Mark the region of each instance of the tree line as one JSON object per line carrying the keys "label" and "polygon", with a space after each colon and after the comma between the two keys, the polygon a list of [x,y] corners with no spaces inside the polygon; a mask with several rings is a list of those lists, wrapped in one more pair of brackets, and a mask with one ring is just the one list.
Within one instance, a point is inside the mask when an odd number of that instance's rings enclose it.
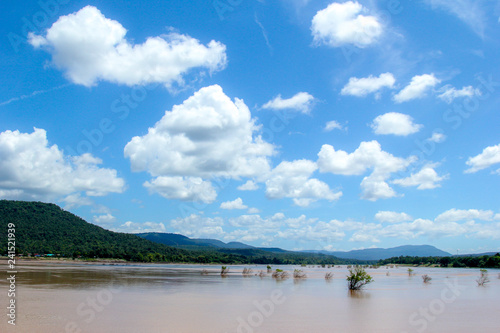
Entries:
{"label": "tree line", "polygon": [[406,256],[394,257],[378,261],[378,264],[382,265],[393,264],[418,265],[438,265],[441,267],[448,267],[491,268],[500,268],[500,252],[493,255],[467,256],[457,256],[435,257],[418,257]]}

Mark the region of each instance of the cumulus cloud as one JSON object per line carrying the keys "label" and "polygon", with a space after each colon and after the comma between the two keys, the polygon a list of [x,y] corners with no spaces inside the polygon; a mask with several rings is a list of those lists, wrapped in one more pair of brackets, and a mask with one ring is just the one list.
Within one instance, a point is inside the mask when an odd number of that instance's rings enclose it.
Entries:
{"label": "cumulus cloud", "polygon": [[391,73],[382,73],[379,77],[375,77],[371,75],[366,78],[358,78],[354,77],[350,78],[348,83],[341,91],[341,95],[350,95],[359,97],[363,97],[371,93],[379,92],[383,87],[393,88],[395,81],[396,81],[394,77]]}
{"label": "cumulus cloud", "polygon": [[366,47],[376,42],[383,33],[383,28],[377,17],[374,16],[364,15],[368,10],[356,1],[349,1],[342,3],[332,3],[326,8],[317,12],[312,21],[311,29],[315,44],[323,44],[334,47],[338,47],[347,44],[352,44],[360,48]]}
{"label": "cumulus cloud", "polygon": [[250,180],[248,180],[248,181],[241,185],[237,187],[238,190],[243,191],[253,191],[259,189],[259,187],[254,181]]}
{"label": "cumulus cloud", "polygon": [[401,213],[390,211],[380,211],[375,214],[375,219],[382,223],[399,223],[409,221],[413,220],[411,216],[405,213]]}
{"label": "cumulus cloud", "polygon": [[480,92],[472,87],[472,86],[463,87],[463,88],[459,90],[454,87],[448,85],[440,89],[440,93],[437,97],[449,104],[451,104],[455,99],[465,97],[472,97],[480,94]]}
{"label": "cumulus cloud", "polygon": [[343,130],[344,128],[340,123],[334,120],[326,123],[324,130],[327,131],[331,131],[335,129]]}
{"label": "cumulus cloud", "polygon": [[75,13],[60,17],[47,31],[45,36],[29,34],[29,42],[36,48],[42,48],[51,54],[53,64],[58,68],[64,71],[69,80],[77,84],[88,86],[94,85],[100,80],[132,86],[137,84],[160,83],[169,87],[175,82],[182,85],[184,75],[194,68],[208,69],[211,73],[222,69],[226,66],[226,46],[219,42],[211,41],[205,46],[195,39],[189,36],[173,32],[159,37],[150,37],[142,44],[132,44],[125,39],[126,30],[119,22],[106,18],[96,7],[87,6]]}
{"label": "cumulus cloud", "polygon": [[299,206],[304,207],[319,199],[325,199],[331,201],[337,200],[342,196],[342,192],[338,192],[334,193],[327,184],[314,178],[310,178],[313,173],[317,170],[317,164],[308,160],[297,160],[292,162],[284,161],[280,163],[277,167],[273,169],[266,183],[266,196],[271,199],[292,198],[295,204]]}
{"label": "cumulus cloud", "polygon": [[9,199],[34,200],[54,200],[64,196],[70,206],[76,207],[74,201],[76,193],[84,192],[88,196],[102,196],[112,193],[122,193],[125,189],[125,181],[117,176],[117,170],[101,168],[102,160],[89,154],[72,157],[65,156],[61,150],[55,145],[49,146],[45,130],[35,128],[33,133],[22,133],[18,131],[7,131],[0,133],[0,198]]}
{"label": "cumulus cloud", "polygon": [[218,217],[212,218],[205,217],[193,214],[189,216],[184,218],[179,218],[171,220],[170,225],[174,229],[181,234],[190,237],[200,238],[209,237],[222,237],[225,233],[223,229],[224,223],[223,219]]}
{"label": "cumulus cloud", "polygon": [[380,144],[375,140],[373,141],[360,143],[359,147],[351,154],[341,150],[335,150],[333,146],[327,144],[323,145],[318,155],[318,164],[320,172],[327,172],[342,175],[361,175],[367,172],[368,169],[373,169],[372,173],[361,181],[361,186],[363,190],[362,198],[373,201],[396,196],[396,192],[390,187],[387,181],[391,174],[403,170],[416,159],[412,157],[405,159],[396,157],[382,150]]}
{"label": "cumulus cloud", "polygon": [[302,112],[300,113],[308,114],[311,110],[314,104],[315,100],[313,96],[306,92],[300,92],[288,99],[283,99],[280,94],[262,106],[262,108],[267,109],[280,110],[287,109]]}
{"label": "cumulus cloud", "polygon": [[500,163],[500,144],[496,145],[487,147],[481,153],[475,156],[468,159],[466,163],[470,168],[464,171],[466,173],[474,173],[484,169],[488,168],[493,165]]}
{"label": "cumulus cloud", "polygon": [[440,176],[437,173],[434,169],[438,164],[426,164],[420,171],[405,178],[393,180],[392,183],[406,187],[415,186],[420,190],[433,189],[441,186],[440,182],[448,178],[448,175]]}
{"label": "cumulus cloud", "polygon": [[424,74],[422,75],[418,75],[413,77],[410,83],[398,93],[394,97],[394,101],[397,103],[401,103],[420,98],[424,97],[429,89],[430,89],[442,81],[438,79],[432,74]]}
{"label": "cumulus cloud", "polygon": [[407,136],[416,133],[424,126],[419,124],[415,124],[411,116],[395,112],[390,112],[376,117],[371,125],[371,127],[374,131],[375,134],[389,135],[390,134],[400,136]]}
{"label": "cumulus cloud", "polygon": [[494,212],[490,210],[479,210],[475,209],[463,210],[453,208],[443,213],[436,217],[435,222],[453,222],[473,220],[478,219],[476,220],[491,221],[494,216]]}
{"label": "cumulus cloud", "polygon": [[112,215],[109,213],[106,214],[93,216],[93,220],[94,224],[101,225],[108,225],[114,223],[116,220],[116,218]]}
{"label": "cumulus cloud", "polygon": [[201,178],[197,177],[187,177],[177,176],[173,177],[163,176],[159,176],[150,181],[145,181],[144,186],[152,193],[157,193],[168,199],[176,199],[184,201],[189,201],[211,203],[216,200],[217,194],[210,181],[205,181]]}
{"label": "cumulus cloud", "polygon": [[65,204],[64,208],[65,210],[69,210],[83,206],[89,206],[93,205],[93,201],[89,198],[81,195],[82,194],[78,192],[69,195],[62,199],[61,199]]}
{"label": "cumulus cloud", "polygon": [[238,198],[232,201],[229,201],[221,203],[220,208],[223,209],[229,210],[238,209],[246,209],[249,207],[245,205],[244,206],[242,199],[240,198]]}
{"label": "cumulus cloud", "polygon": [[148,222],[140,223],[136,222],[128,221],[121,225],[117,228],[112,229],[117,232],[130,233],[138,233],[159,232],[165,232],[166,230],[164,223]]}
{"label": "cumulus cloud", "polygon": [[[203,188],[209,193],[209,185],[205,182],[215,177],[238,179],[242,177],[255,177],[270,173],[269,157],[274,153],[274,146],[263,141],[257,133],[259,129],[254,123],[248,108],[242,100],[236,98],[234,102],[225,94],[220,86],[214,85],[199,90],[180,105],[176,105],[169,111],[143,136],[136,136],[125,146],[124,153],[130,160],[133,171],[147,171],[154,177],[193,177],[205,179]],[[194,183],[192,178],[174,178],[177,187],[186,189],[182,184]],[[153,180],[145,185],[163,184],[164,180]],[[191,194],[195,195],[196,188],[192,188]],[[164,190],[163,196],[170,197]],[[172,179],[167,178],[169,183]]]}
{"label": "cumulus cloud", "polygon": [[426,140],[437,143],[441,143],[445,141],[446,139],[446,135],[442,133],[436,131],[434,132],[433,132],[431,137]]}

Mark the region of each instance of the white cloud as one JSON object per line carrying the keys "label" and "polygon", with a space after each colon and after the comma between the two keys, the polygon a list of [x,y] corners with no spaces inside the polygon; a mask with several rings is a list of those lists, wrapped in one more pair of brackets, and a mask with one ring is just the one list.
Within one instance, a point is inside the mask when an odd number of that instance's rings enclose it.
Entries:
{"label": "white cloud", "polygon": [[341,95],[350,95],[359,97],[363,97],[371,93],[379,92],[383,87],[393,88],[395,81],[396,81],[394,77],[391,73],[382,73],[379,77],[375,77],[371,75],[366,78],[361,78],[351,77],[348,82],[346,86],[341,90]]}
{"label": "white cloud", "polygon": [[395,112],[390,112],[385,114],[377,116],[371,125],[371,127],[374,131],[375,134],[389,135],[390,134],[400,136],[405,136],[416,133],[423,127],[422,125],[413,123],[413,119],[411,116]]}
{"label": "white cloud", "polygon": [[113,223],[117,220],[116,219],[112,214],[108,213],[107,214],[95,216],[93,216],[93,220],[94,224],[101,225],[108,225]]}
{"label": "white cloud", "polygon": [[486,211],[484,210],[471,209],[467,210],[461,210],[453,208],[443,213],[436,217],[435,221],[440,223],[443,222],[453,222],[473,220],[478,219],[476,220],[490,221],[493,219],[494,215],[493,211],[489,210]]}
{"label": "white cloud", "polygon": [[445,141],[447,136],[444,134],[436,131],[434,132],[433,132],[431,137],[426,140],[437,143],[441,143]]}
{"label": "white cloud", "polygon": [[259,189],[259,187],[254,181],[250,180],[247,181],[247,182],[237,187],[238,190],[243,191],[253,191]]}
{"label": "white cloud", "polygon": [[7,199],[36,200],[53,200],[65,196],[69,205],[74,205],[75,196],[67,197],[83,191],[88,196],[102,196],[112,193],[122,193],[125,189],[125,183],[123,179],[118,177],[116,170],[97,167],[103,161],[89,154],[73,157],[65,156],[61,150],[55,145],[49,146],[45,130],[35,128],[33,133],[22,133],[18,131],[7,131],[0,133],[0,197]]}
{"label": "white cloud", "polygon": [[267,109],[279,110],[288,109],[298,111],[302,113],[307,114],[311,111],[315,100],[313,96],[306,92],[299,92],[292,97],[288,99],[282,99],[281,95],[276,96],[276,97],[262,106],[262,108]]}
{"label": "white cloud", "polygon": [[472,0],[456,0],[452,1],[444,0],[423,0],[434,8],[438,8],[446,11],[455,16],[461,20],[469,26],[475,33],[481,37],[484,37],[485,23],[487,20],[486,14],[482,6],[483,2],[479,2]]}
{"label": "white cloud", "polygon": [[294,203],[299,206],[304,207],[319,199],[324,199],[332,201],[339,199],[343,192],[334,193],[327,184],[314,178],[310,178],[312,174],[316,171],[317,167],[316,163],[308,160],[297,160],[292,162],[284,161],[279,164],[271,173],[266,182],[266,196],[271,199],[293,198]]}
{"label": "white cloud", "polygon": [[29,33],[29,42],[36,48],[43,48],[52,54],[52,61],[56,67],[64,70],[66,75],[72,82],[86,86],[91,86],[100,80],[129,85],[156,83],[162,83],[169,88],[174,82],[182,84],[184,75],[194,68],[205,68],[212,72],[223,69],[226,65],[226,47],[219,42],[211,41],[205,46],[192,37],[173,32],[160,37],[150,37],[142,44],[131,44],[125,38],[126,30],[119,22],[106,18],[96,7],[86,6],[77,12],[66,16],[61,16],[47,31],[45,37]]}
{"label": "white cloud", "polygon": [[257,208],[251,207],[253,208],[249,208],[247,212],[249,214],[256,214],[260,213],[260,210]]}
{"label": "white cloud", "polygon": [[455,99],[463,97],[470,97],[481,94],[480,93],[480,92],[472,87],[472,86],[463,87],[462,89],[458,90],[455,88],[451,86],[448,85],[440,89],[441,94],[437,96],[444,101],[449,104],[453,102]]}
{"label": "white cloud", "polygon": [[223,219],[218,217],[212,218],[203,217],[199,215],[193,214],[187,217],[171,220],[170,225],[174,229],[181,234],[190,237],[201,238],[210,237],[214,237],[218,239],[224,236],[225,233],[223,229],[224,223]]}
{"label": "white cloud", "polygon": [[481,170],[488,168],[493,165],[500,163],[500,144],[497,145],[486,147],[481,154],[469,158],[466,163],[470,168],[464,171],[466,173],[474,173]]}
{"label": "white cloud", "polygon": [[329,222],[320,221],[313,225],[309,223],[297,228],[288,228],[277,233],[277,237],[289,240],[294,240],[297,242],[307,242],[311,241],[325,244],[340,241],[345,237],[344,226],[343,222],[333,220]]}
{"label": "white cloud", "polygon": [[439,183],[448,178],[448,175],[443,176],[439,176],[434,169],[438,164],[426,164],[417,174],[412,174],[408,177],[392,181],[392,183],[406,187],[413,186],[417,186],[417,189],[422,190],[429,189],[433,189],[442,186]]}
{"label": "white cloud", "polygon": [[74,193],[65,197],[65,198],[61,199],[65,204],[64,208],[65,210],[69,210],[81,207],[82,206],[90,206],[94,203],[93,202],[90,198],[82,196],[81,193]]}
{"label": "white cloud", "polygon": [[376,140],[368,142],[361,142],[358,148],[351,154],[341,150],[336,151],[333,146],[324,144],[318,154],[318,164],[320,172],[328,172],[341,175],[362,175],[369,169],[373,169],[372,173],[361,181],[361,187],[363,190],[362,198],[373,201],[396,196],[396,193],[386,182],[392,173],[404,170],[407,166],[415,160],[413,156],[407,159],[395,157],[393,155],[382,150],[380,145]]}
{"label": "white cloud", "polygon": [[347,44],[352,44],[358,47],[363,48],[376,42],[383,32],[383,28],[381,24],[375,16],[365,16],[367,9],[357,2],[349,1],[342,3],[332,3],[326,8],[317,12],[312,21],[311,29],[315,44],[323,44],[334,47],[338,47]]}
{"label": "white cloud", "polygon": [[249,207],[245,205],[244,206],[242,199],[240,198],[238,198],[232,201],[229,201],[221,203],[220,208],[223,209],[229,210],[238,209],[246,209]]}
{"label": "white cloud", "polygon": [[138,233],[159,232],[166,232],[165,226],[163,223],[149,222],[140,223],[128,221],[116,228],[111,229],[117,232],[132,233]]}
{"label": "white cloud", "polygon": [[343,130],[344,128],[341,124],[334,120],[326,123],[324,130],[327,131],[331,131],[335,129]]}
{"label": "white cloud", "polygon": [[401,103],[409,101],[415,99],[424,97],[429,89],[441,82],[442,81],[438,79],[432,74],[425,74],[419,75],[413,77],[409,85],[408,85],[397,94],[394,97],[394,101],[397,103]]}
{"label": "white cloud", "polygon": [[151,182],[148,181],[143,184],[152,193],[157,193],[168,199],[178,199],[184,201],[189,201],[211,203],[216,200],[217,194],[210,181],[205,181],[201,178],[197,177],[185,177],[177,176],[173,177],[163,176],[155,177]]}
{"label": "white cloud", "polygon": [[413,220],[411,216],[403,212],[401,213],[390,211],[380,211],[375,214],[375,219],[382,223],[399,223],[409,221]]}
{"label": "white cloud", "polygon": [[373,168],[374,173],[390,173],[399,171],[405,168],[409,163],[409,161],[401,158],[394,157],[393,155],[382,150],[380,144],[375,140],[367,142],[361,142],[358,148],[351,154],[341,150],[336,151],[333,146],[327,144],[323,145],[319,153],[318,165],[321,172],[329,172],[334,174],[347,175],[361,175],[366,172],[369,168]]}
{"label": "white cloud", "polygon": [[[149,129],[147,134],[141,137],[136,136],[125,146],[124,153],[130,160],[133,171],[147,171],[154,177],[197,177],[210,180],[215,177],[238,179],[242,177],[255,177],[270,173],[270,166],[268,157],[274,154],[274,146],[263,141],[260,136],[254,134],[260,129],[255,125],[248,108],[240,98],[233,101],[225,95],[220,86],[214,85],[201,89],[182,103],[173,107],[172,111],[166,111],[162,119]],[[151,184],[155,183],[154,179]]]}
{"label": "white cloud", "polygon": [[388,185],[387,181],[388,175],[382,175],[372,174],[364,178],[361,183],[361,187],[363,191],[361,197],[366,200],[372,201],[376,201],[380,199],[387,199],[398,196],[395,190]]}

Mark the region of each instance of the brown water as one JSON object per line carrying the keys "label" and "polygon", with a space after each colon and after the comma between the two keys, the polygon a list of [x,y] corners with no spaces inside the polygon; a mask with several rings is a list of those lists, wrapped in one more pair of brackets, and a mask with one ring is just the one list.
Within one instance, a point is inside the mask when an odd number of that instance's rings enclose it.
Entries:
{"label": "brown water", "polygon": [[[187,332],[235,332],[239,333],[264,332],[392,332],[402,333],[425,332],[500,332],[500,270],[489,270],[490,282],[484,287],[478,287],[475,281],[479,275],[479,269],[414,268],[416,275],[409,278],[406,267],[367,269],[375,281],[367,286],[363,292],[349,293],[345,279],[347,268],[303,268],[290,266],[273,266],[292,272],[296,267],[307,272],[307,279],[277,281],[268,276],[262,278],[255,276],[244,277],[241,273],[244,267],[251,267],[254,273],[265,270],[265,266],[231,266],[228,277],[220,277],[220,266],[178,265],[116,265],[34,262],[17,265],[16,281],[16,326],[7,324],[8,286],[4,278],[0,283],[3,314],[0,328],[1,332]],[[421,274],[429,274],[432,278],[430,285],[422,282]],[[330,282],[324,279],[325,272],[334,272],[334,277]],[[203,269],[208,270],[208,275],[200,274]]]}

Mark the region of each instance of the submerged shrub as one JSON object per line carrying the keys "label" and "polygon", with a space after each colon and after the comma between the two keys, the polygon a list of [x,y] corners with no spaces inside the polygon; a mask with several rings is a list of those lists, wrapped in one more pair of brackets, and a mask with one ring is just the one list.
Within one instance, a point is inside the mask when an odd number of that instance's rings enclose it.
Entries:
{"label": "submerged shrub", "polygon": [[277,271],[273,272],[272,277],[278,280],[283,280],[289,277],[289,273],[280,269],[276,269],[276,270]]}
{"label": "submerged shrub", "polygon": [[480,286],[484,286],[485,284],[490,282],[488,275],[488,271],[485,269],[480,269],[480,276],[476,281],[479,287]]}
{"label": "submerged shrub", "polygon": [[295,269],[293,275],[294,278],[297,279],[304,279],[308,276],[301,270]]}
{"label": "submerged shrub", "polygon": [[332,279],[334,274],[331,272],[329,272],[325,274],[325,278],[326,280],[330,280]]}
{"label": "submerged shrub", "polygon": [[245,276],[252,275],[253,272],[251,268],[244,268],[242,274]]}
{"label": "submerged shrub", "polygon": [[221,276],[227,276],[227,275],[229,272],[229,268],[225,266],[222,266],[221,269]]}
{"label": "submerged shrub", "polygon": [[359,290],[364,286],[369,283],[373,282],[373,280],[371,276],[365,271],[363,267],[359,266],[355,266],[354,268],[350,268],[349,271],[350,274],[347,277],[348,286],[349,290]]}
{"label": "submerged shrub", "polygon": [[422,276],[423,282],[426,283],[431,283],[429,282],[433,279],[431,277],[426,274],[425,274],[423,275]]}

